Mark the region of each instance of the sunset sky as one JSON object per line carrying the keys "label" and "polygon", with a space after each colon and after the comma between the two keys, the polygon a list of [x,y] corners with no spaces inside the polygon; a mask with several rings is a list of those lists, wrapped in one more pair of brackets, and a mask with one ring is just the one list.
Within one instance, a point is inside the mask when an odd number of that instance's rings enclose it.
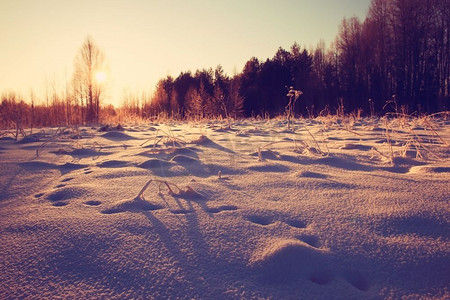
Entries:
{"label": "sunset sky", "polygon": [[105,54],[109,70],[106,80],[109,86],[106,102],[119,105],[124,91],[153,91],[158,80],[168,75],[176,77],[183,71],[214,67],[220,64],[229,75],[241,71],[246,61],[253,56],[263,60],[273,56],[280,46],[288,50],[295,41],[308,49],[316,46],[320,39],[324,40],[327,46],[335,39],[342,18],[356,16],[364,20],[371,0],[299,0],[295,1],[281,0],[245,0],[209,1],[202,0],[152,1],[127,1],[105,0],[98,1],[30,0],[0,0],[0,92],[17,91],[27,99],[31,89],[40,97],[45,94],[45,86],[53,84],[61,91],[72,76],[73,61],[86,37],[90,35]]}

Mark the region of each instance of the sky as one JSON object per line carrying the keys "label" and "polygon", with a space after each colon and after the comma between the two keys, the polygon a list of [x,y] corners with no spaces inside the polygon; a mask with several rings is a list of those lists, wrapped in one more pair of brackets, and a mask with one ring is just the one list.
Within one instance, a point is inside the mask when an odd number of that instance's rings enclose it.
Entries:
{"label": "sky", "polygon": [[0,92],[16,91],[26,99],[33,92],[37,98],[42,97],[49,88],[63,90],[72,77],[74,58],[89,35],[105,54],[107,69],[105,102],[119,106],[126,93],[153,92],[157,81],[169,75],[176,77],[182,72],[215,67],[220,64],[228,75],[241,72],[246,62],[253,56],[263,60],[273,57],[279,46],[288,50],[296,42],[307,49],[315,47],[322,38],[328,48],[337,35],[339,25],[344,17],[358,17],[363,21],[369,8],[370,0],[211,0],[167,0],[163,1],[149,0],[144,1],[132,0],[127,1],[109,0],[0,0]]}

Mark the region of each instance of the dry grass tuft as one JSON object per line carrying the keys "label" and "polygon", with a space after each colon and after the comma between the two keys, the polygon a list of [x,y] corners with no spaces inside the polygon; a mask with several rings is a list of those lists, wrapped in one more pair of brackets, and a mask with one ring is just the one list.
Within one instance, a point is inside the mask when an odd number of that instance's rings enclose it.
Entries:
{"label": "dry grass tuft", "polygon": [[172,130],[168,126],[168,131],[166,131],[159,129],[156,131],[155,136],[153,139],[149,139],[143,142],[140,146],[143,146],[148,143],[148,142],[153,141],[153,148],[157,147],[160,143],[164,144],[165,145],[170,145],[174,147],[181,147],[187,143],[185,140],[175,135]]}

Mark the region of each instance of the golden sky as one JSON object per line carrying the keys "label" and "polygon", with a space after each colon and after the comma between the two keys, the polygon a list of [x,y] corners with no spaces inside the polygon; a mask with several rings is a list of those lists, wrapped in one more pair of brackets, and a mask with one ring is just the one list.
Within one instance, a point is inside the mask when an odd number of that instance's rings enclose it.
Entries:
{"label": "golden sky", "polygon": [[364,20],[371,0],[272,0],[216,0],[173,0],[157,1],[79,0],[75,1],[55,0],[0,0],[0,91],[17,91],[27,99],[32,89],[39,98],[44,94],[47,86],[61,90],[72,75],[74,58],[87,36],[91,36],[94,41],[104,52],[109,69],[106,80],[109,87],[106,102],[118,105],[125,91],[143,91],[152,92],[158,80],[168,75],[176,77],[183,71],[214,67],[220,64],[229,75],[241,71],[246,61],[253,56],[263,60],[272,57],[280,46],[288,50],[295,41],[308,49],[316,46],[320,39],[324,40],[327,46],[333,41],[342,18],[356,16]]}

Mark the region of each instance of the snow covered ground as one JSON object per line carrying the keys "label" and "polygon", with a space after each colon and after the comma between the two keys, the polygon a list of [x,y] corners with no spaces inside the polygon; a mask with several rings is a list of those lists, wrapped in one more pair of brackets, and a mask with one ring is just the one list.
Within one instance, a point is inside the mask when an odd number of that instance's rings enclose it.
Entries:
{"label": "snow covered ground", "polygon": [[173,299],[250,299],[261,298],[284,299],[321,299],[450,298],[450,121],[442,119],[386,120],[365,119],[348,122],[331,118],[309,120],[296,120],[289,131],[284,120],[244,120],[234,122],[230,129],[225,122],[127,125],[124,131],[98,131],[94,128],[67,129],[56,134],[56,129],[34,130],[35,134],[17,142],[5,134],[0,140],[0,298]]}

